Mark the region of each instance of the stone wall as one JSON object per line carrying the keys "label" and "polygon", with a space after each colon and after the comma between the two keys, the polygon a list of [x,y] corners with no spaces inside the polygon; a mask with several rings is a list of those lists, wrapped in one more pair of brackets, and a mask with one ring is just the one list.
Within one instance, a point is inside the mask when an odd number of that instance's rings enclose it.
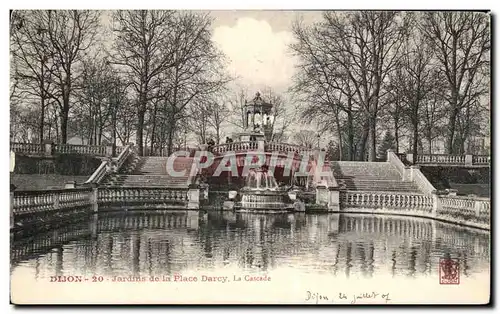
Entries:
{"label": "stone wall", "polygon": [[40,156],[29,156],[21,155],[16,153],[14,173],[17,174],[31,174],[46,175],[51,174],[77,176],[89,176],[98,168],[101,163],[101,159],[93,156],[74,154],[67,154],[44,157]]}
{"label": "stone wall", "polygon": [[55,189],[59,189],[64,188],[65,183],[72,181],[76,181],[77,184],[85,182],[88,178],[88,176],[73,176],[69,175],[47,174],[16,174],[10,173],[10,183],[15,185],[17,190],[34,190]]}

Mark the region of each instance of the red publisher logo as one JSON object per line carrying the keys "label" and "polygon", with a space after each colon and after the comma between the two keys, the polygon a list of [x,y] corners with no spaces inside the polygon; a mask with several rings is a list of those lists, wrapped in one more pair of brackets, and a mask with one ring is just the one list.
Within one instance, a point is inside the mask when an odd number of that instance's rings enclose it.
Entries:
{"label": "red publisher logo", "polygon": [[458,259],[446,258],[441,258],[439,264],[439,276],[440,284],[459,284],[460,282],[459,264]]}

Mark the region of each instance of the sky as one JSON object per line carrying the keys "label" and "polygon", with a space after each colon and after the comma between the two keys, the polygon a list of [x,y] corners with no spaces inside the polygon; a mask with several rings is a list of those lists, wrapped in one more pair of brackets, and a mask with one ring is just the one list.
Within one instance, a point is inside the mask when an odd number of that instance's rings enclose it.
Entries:
{"label": "sky", "polygon": [[288,47],[294,41],[291,29],[293,21],[298,18],[302,18],[305,23],[312,23],[321,19],[321,12],[317,11],[228,11],[211,11],[214,21],[213,40],[225,54],[229,61],[228,70],[231,75],[238,78],[236,82],[249,90],[260,90],[267,86],[277,92],[284,92],[290,85],[294,71],[295,61]]}

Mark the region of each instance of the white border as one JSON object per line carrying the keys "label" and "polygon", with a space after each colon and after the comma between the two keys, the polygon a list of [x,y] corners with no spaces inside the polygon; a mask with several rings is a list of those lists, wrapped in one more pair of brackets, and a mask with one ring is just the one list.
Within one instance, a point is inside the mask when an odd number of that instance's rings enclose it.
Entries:
{"label": "white border", "polygon": [[[89,9],[115,9],[119,8],[128,9],[199,9],[213,10],[222,9],[226,10],[243,9],[299,10],[336,9],[352,10],[367,9],[425,10],[441,10],[445,9],[464,10],[474,9],[479,10],[492,10],[494,16],[498,13],[498,1],[470,0],[458,0],[442,2],[433,0],[424,0],[411,2],[391,1],[363,1],[359,0],[339,1],[320,1],[316,0],[298,1],[294,0],[270,2],[269,0],[255,0],[250,2],[238,1],[223,1],[219,0],[205,1],[198,0],[168,1],[132,1],[128,0],[110,3],[101,0],[73,1],[33,1],[19,0],[17,1],[2,1],[0,14],[1,24],[0,41],[3,45],[2,54],[2,82],[1,87],[3,103],[0,114],[1,140],[0,145],[3,149],[1,155],[5,175],[9,164],[8,150],[9,132],[9,82],[8,27],[9,9],[55,9],[60,8]],[[6,230],[0,240],[2,253],[1,281],[2,285],[1,296],[2,313],[9,313],[14,311],[13,307],[9,305],[9,256],[5,253],[10,251]],[[2,200],[8,200],[9,180],[1,180],[0,190],[3,195]],[[5,213],[2,221],[5,226],[4,230],[8,229],[7,222],[8,201],[5,201],[2,207]],[[497,35],[498,31],[494,31],[493,43],[497,43]],[[109,311],[109,308],[93,309],[101,312]],[[498,90],[498,79],[496,79],[493,91]],[[72,308],[63,311],[81,311],[83,309],[76,309]],[[494,117],[496,121],[500,111],[498,108]],[[167,308],[163,311],[175,311],[175,308]],[[44,311],[54,311],[54,308],[45,308]],[[329,310],[339,311],[344,309],[334,308]],[[424,311],[434,311],[433,309],[425,308]],[[495,208],[496,216],[500,215]],[[499,50],[494,46],[495,53]],[[497,252],[493,248],[491,252]]]}

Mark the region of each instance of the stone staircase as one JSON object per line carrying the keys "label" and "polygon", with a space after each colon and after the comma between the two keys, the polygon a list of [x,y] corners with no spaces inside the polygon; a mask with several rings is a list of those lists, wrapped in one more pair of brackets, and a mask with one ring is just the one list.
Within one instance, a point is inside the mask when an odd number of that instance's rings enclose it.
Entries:
{"label": "stone staircase", "polygon": [[387,162],[368,162],[346,161],[334,161],[329,164],[334,176],[341,189],[352,191],[369,191],[392,192],[396,193],[399,192],[422,193],[414,182],[403,182],[400,174],[395,166]]}
{"label": "stone staircase", "polygon": [[119,172],[108,177],[103,183],[104,186],[118,187],[158,187],[181,188],[187,188],[189,184],[189,175],[193,162],[193,158],[189,157],[177,157],[174,162],[173,167],[175,171],[181,171],[185,170],[184,176],[173,176],[167,172],[167,165],[168,157],[146,157],[134,156],[129,158]]}

